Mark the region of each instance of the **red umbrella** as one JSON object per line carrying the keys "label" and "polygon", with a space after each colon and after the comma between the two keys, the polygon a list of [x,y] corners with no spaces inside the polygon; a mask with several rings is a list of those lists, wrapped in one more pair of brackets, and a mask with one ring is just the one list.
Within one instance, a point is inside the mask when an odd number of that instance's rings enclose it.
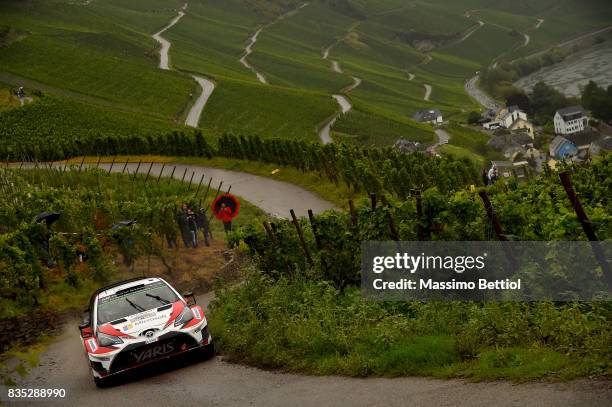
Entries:
{"label": "red umbrella", "polygon": [[[229,221],[237,216],[240,208],[240,204],[236,197],[230,194],[224,194],[219,196],[213,201],[212,206],[212,210],[216,218],[225,221]],[[222,203],[226,205],[224,206],[229,209],[231,212],[221,210]]]}

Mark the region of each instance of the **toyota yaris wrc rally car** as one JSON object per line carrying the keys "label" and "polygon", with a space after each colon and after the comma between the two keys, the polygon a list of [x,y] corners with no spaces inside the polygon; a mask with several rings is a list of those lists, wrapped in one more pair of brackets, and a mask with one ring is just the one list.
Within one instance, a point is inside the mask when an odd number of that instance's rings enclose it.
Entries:
{"label": "toyota yaris wrc rally car", "polygon": [[102,386],[111,378],[122,372],[154,362],[190,352],[203,352],[205,356],[213,356],[214,350],[205,315],[201,307],[195,304],[195,299],[191,293],[185,295],[191,297],[191,302],[187,302],[177,291],[161,278],[138,278],[120,282],[100,289],[93,294],[83,324],[79,326],[82,340],[95,382],[98,386]]}

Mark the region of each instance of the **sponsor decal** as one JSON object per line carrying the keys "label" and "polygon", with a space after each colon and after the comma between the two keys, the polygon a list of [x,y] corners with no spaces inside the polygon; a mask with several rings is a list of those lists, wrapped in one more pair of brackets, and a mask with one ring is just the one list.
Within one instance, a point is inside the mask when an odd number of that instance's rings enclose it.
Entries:
{"label": "sponsor decal", "polygon": [[126,332],[134,328],[134,324],[130,323],[122,327],[122,331]]}
{"label": "sponsor decal", "polygon": [[142,319],[134,322],[133,325],[135,326],[139,326],[151,323],[152,322],[160,320],[166,320],[167,316],[163,315],[156,315],[156,316],[146,319]]}
{"label": "sponsor decal", "polygon": [[141,320],[150,318],[155,316],[156,314],[156,312],[154,311],[152,312],[147,312],[139,314],[131,318],[131,322],[135,322]]}
{"label": "sponsor decal", "polygon": [[200,320],[201,318],[201,316],[198,308],[197,307],[193,307],[195,308],[192,308],[192,310],[196,319]]}
{"label": "sponsor decal", "polygon": [[166,355],[174,351],[174,345],[169,342],[138,352],[132,352],[132,355],[137,363],[142,363],[146,361],[162,356]]}
{"label": "sponsor decal", "polygon": [[88,341],[89,347],[92,353],[94,353],[98,348],[98,347],[96,343],[95,339],[89,339]]}

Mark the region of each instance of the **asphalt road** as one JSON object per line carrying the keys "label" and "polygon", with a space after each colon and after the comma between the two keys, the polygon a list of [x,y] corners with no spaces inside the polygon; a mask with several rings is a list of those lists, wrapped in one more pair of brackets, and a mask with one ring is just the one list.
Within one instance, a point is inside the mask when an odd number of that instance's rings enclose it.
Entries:
{"label": "asphalt road", "polygon": [[480,104],[487,109],[491,109],[495,110],[500,107],[499,103],[489,96],[484,92],[478,88],[477,83],[479,78],[478,74],[470,79],[466,82],[464,87],[466,92],[476,100]]}
{"label": "asphalt road", "polygon": [[[43,353],[40,363],[18,387],[25,388],[63,388],[67,391],[65,400],[50,400],[32,405],[65,406],[95,405],[99,403],[106,406],[263,406],[391,406],[599,406],[612,405],[612,387],[608,381],[578,381],[567,383],[529,383],[516,385],[508,382],[470,383],[460,380],[438,380],[414,377],[398,378],[359,378],[328,376],[311,376],[267,371],[226,362],[220,357],[205,361],[158,366],[136,376],[126,378],[114,387],[99,389],[93,384],[78,333],[78,321],[68,324],[62,336]],[[197,303],[206,304],[213,298],[209,295],[200,296]],[[8,405],[25,405],[16,403]]]}
{"label": "asphalt road", "polygon": [[[290,210],[293,209],[298,217],[307,216],[309,208],[316,214],[332,209],[338,209],[335,205],[312,192],[296,185],[271,178],[240,172],[195,165],[177,164],[168,164],[164,167],[159,163],[146,163],[142,162],[138,173],[143,175],[148,173],[150,168],[150,181],[157,179],[163,168],[162,177],[170,177],[173,173],[173,178],[181,180],[184,174],[186,183],[193,177],[194,190],[204,174],[203,188],[205,188],[212,176],[211,190],[215,187],[211,194],[215,193],[221,181],[222,183],[221,191],[226,192],[231,185],[231,193],[238,195],[270,215],[280,218],[290,218]],[[126,166],[124,162],[117,162],[112,167],[112,173],[124,172],[132,174],[138,169],[138,163],[130,163]],[[111,168],[111,163],[101,163],[98,168],[106,170]],[[23,168],[34,168],[34,163],[23,163]],[[64,162],[53,163],[54,167],[65,167]],[[19,167],[20,163],[11,163],[10,167]],[[95,164],[84,164],[84,166],[95,166]]]}

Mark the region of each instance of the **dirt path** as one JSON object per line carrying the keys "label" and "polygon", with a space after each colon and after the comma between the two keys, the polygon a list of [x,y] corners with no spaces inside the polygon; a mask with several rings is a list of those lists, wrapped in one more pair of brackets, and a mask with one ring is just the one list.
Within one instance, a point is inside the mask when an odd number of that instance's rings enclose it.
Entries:
{"label": "dirt path", "polygon": [[470,30],[461,38],[456,42],[459,43],[460,43],[466,40],[479,29],[484,25],[484,22],[480,20],[477,21],[478,24],[479,25]]}
{"label": "dirt path", "polygon": [[545,20],[543,19],[539,19],[538,18],[537,23],[534,27],[535,30],[539,29],[542,24],[543,24]]}
{"label": "dirt path", "polygon": [[246,58],[253,52],[253,47],[255,44],[259,35],[263,29],[263,27],[261,27],[249,38],[248,43],[245,48],[245,52],[239,61],[242,65],[254,72],[257,78],[261,83],[266,84],[268,83],[264,75],[260,73],[251,65],[249,63]]}
{"label": "dirt path", "polygon": [[[47,402],[43,405],[89,405],[94,400],[104,400],[104,405],[129,405],[134,407],[167,406],[292,406],[296,407],[307,406],[390,406],[537,406],[541,407],[566,405],[591,407],[609,405],[612,395],[611,382],[581,380],[568,383],[531,383],[516,385],[508,382],[470,383],[460,380],[439,380],[415,377],[395,378],[358,378],[331,376],[311,376],[267,371],[225,362],[221,356],[205,362],[162,367],[135,379],[127,380],[118,386],[98,390],[93,383],[78,334],[77,321],[67,324],[64,334],[41,355],[40,363],[18,387],[25,388],[65,388],[66,399]],[[212,299],[211,293],[198,297],[198,304],[205,305]]]}
{"label": "dirt path", "polygon": [[430,96],[432,91],[432,86],[428,84],[424,84],[425,91],[424,98],[425,101],[429,101],[430,100]]}
{"label": "dirt path", "polygon": [[[231,185],[231,192],[240,196],[272,216],[290,218],[290,209],[294,209],[297,216],[307,216],[308,209],[312,209],[315,214],[337,207],[314,193],[292,184],[260,176],[239,172],[193,165],[173,164],[165,167],[163,176],[170,176],[175,166],[174,178],[181,179],[187,169],[185,180],[190,179],[193,172],[195,182],[199,182],[203,173],[206,185],[211,176],[213,178],[212,185],[216,189],[222,180],[224,192]],[[158,177],[162,168],[162,164],[154,164],[151,168],[150,178]],[[150,164],[142,162],[139,173],[145,174],[149,171]],[[138,167],[138,163],[129,163],[126,170],[133,174]],[[113,172],[121,172],[123,168],[123,163],[113,165]],[[109,169],[111,164],[100,164],[100,168]]]}
{"label": "dirt path", "polygon": [[333,116],[321,129],[319,133],[320,140],[324,144],[328,144],[332,142],[331,134],[331,127],[333,126],[340,115],[346,113],[352,109],[352,105],[348,99],[345,96],[337,94],[331,95],[337,102],[340,107],[340,112]]}
{"label": "dirt path", "polygon": [[253,48],[258,39],[258,37],[263,30],[268,27],[284,19],[293,15],[306,6],[310,3],[303,3],[298,7],[278,17],[273,21],[269,23],[258,28],[253,35],[249,38],[245,47],[245,50],[239,61],[244,67],[252,71],[256,76],[259,81],[263,84],[268,84],[266,77],[261,73],[256,70],[254,66],[253,66],[247,61],[247,57],[253,52]]}
{"label": "dirt path", "polygon": [[438,142],[431,146],[434,148],[434,149],[438,147],[449,143],[450,137],[450,136],[445,130],[441,129],[435,129],[435,133],[438,139]]}
{"label": "dirt path", "polygon": [[409,81],[412,81],[415,77],[415,75],[413,73],[407,72],[409,79]]}
{"label": "dirt path", "polygon": [[[352,105],[347,97],[337,94],[331,96],[336,100],[340,107],[340,111],[327,121],[319,131],[319,138],[323,144],[328,144],[332,142],[331,134],[331,129],[340,115],[348,112],[352,109]],[[358,23],[354,23],[348,30],[347,35],[333,43],[323,51],[322,58],[325,60],[330,60],[332,69],[335,72],[342,74],[344,73],[338,61],[329,59],[329,55],[333,47],[348,37],[351,31],[357,27]],[[352,75],[353,83],[340,91],[346,94],[350,92],[362,84],[362,79]]]}
{"label": "dirt path", "polygon": [[[214,83],[204,77],[196,75],[191,75],[194,80],[198,83],[202,90],[200,95],[190,110],[185,121],[186,126],[197,127],[199,123],[202,112],[209,98],[213,92],[215,87]],[[161,35],[176,24],[185,16],[185,12],[189,3],[185,3],[178,13],[176,17],[170,21],[170,23],[151,36],[161,45],[159,68],[163,70],[169,70],[171,69],[169,61],[169,50],[172,44]]]}

